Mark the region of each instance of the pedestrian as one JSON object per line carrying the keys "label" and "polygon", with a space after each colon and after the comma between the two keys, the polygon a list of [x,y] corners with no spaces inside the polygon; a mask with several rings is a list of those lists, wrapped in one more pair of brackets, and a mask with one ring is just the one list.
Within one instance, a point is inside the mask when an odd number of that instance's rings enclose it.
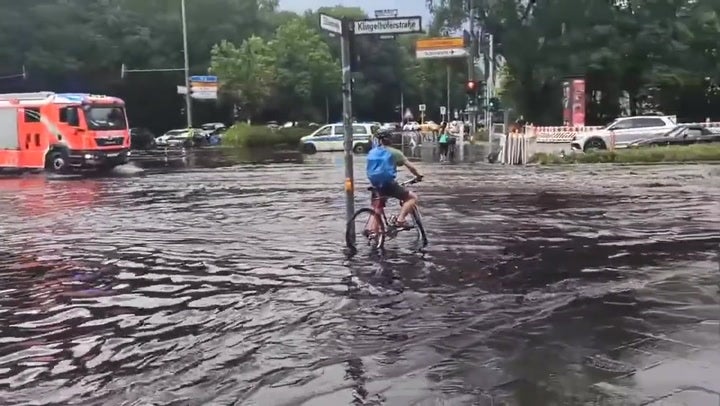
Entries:
{"label": "pedestrian", "polygon": [[441,163],[447,160],[448,149],[449,141],[450,136],[449,136],[447,128],[447,123],[443,122],[440,128],[440,135],[438,141],[440,157],[440,161]]}

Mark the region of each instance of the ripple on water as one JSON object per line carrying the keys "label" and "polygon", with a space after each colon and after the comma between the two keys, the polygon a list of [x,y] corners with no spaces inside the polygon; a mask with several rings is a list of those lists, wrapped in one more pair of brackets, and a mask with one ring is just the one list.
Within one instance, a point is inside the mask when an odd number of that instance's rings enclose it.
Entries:
{"label": "ripple on water", "polygon": [[[706,167],[588,168],[571,171],[549,168],[513,168],[461,165],[424,165],[427,181],[418,186],[431,244],[423,254],[390,244],[385,257],[343,257],[343,169],[319,155],[302,164],[240,165],[204,170],[125,173],[115,177],[61,180],[38,178],[0,179],[0,231],[0,396],[6,404],[220,404],[238,402],[249,405],[348,404],[352,401],[391,404],[433,403],[484,404],[491,398],[511,404],[580,402],[595,398],[589,386],[650,361],[636,354],[674,354],[674,347],[646,346],[631,352],[611,352],[624,342],[707,324],[718,304],[715,253],[719,242],[720,188]],[[364,190],[358,195],[358,206],[368,203]]]}

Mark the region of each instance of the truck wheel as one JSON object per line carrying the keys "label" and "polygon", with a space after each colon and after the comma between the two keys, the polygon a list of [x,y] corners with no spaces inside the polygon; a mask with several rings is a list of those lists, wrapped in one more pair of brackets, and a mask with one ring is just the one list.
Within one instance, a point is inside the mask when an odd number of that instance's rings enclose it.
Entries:
{"label": "truck wheel", "polygon": [[48,171],[55,173],[62,173],[66,171],[68,165],[65,156],[62,152],[58,151],[54,151],[47,155],[45,167]]}

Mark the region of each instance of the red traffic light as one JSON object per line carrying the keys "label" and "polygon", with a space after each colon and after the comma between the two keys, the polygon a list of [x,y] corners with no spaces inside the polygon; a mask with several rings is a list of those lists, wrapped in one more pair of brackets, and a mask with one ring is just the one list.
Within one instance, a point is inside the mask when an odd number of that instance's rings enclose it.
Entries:
{"label": "red traffic light", "polygon": [[466,92],[469,94],[476,94],[478,90],[478,82],[476,81],[467,81],[466,84]]}

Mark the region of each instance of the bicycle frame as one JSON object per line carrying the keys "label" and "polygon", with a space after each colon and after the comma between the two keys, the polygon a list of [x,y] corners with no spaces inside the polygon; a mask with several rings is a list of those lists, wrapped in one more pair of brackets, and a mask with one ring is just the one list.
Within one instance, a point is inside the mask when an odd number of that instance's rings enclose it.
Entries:
{"label": "bicycle frame", "polygon": [[[373,190],[371,196],[371,206],[374,211],[378,214],[384,223],[386,231],[391,226],[387,219],[385,208],[389,197],[380,195],[377,191]],[[399,201],[401,207],[404,203],[403,201]]]}
{"label": "bicycle frame", "polygon": [[[372,190],[371,197],[371,208],[379,215],[381,219],[384,223],[386,232],[394,228],[390,223],[387,218],[385,211],[385,209],[387,202],[390,197],[381,195],[377,190]],[[404,187],[419,182],[414,178],[400,183],[399,185]],[[400,208],[406,201],[399,200]]]}

